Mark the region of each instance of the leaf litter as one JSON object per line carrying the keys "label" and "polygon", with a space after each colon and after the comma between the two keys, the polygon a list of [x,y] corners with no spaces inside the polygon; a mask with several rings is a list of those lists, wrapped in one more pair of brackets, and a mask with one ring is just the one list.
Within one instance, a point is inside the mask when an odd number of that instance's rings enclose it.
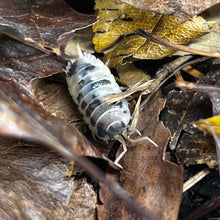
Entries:
{"label": "leaf litter", "polygon": [[[70,107],[73,111],[69,115],[61,112],[58,108],[64,108],[65,105],[70,105],[68,101],[53,108],[51,101],[57,99],[63,99],[65,92],[62,95],[63,86],[63,82],[52,82],[50,86],[40,79],[32,83],[33,79],[41,77],[49,76],[62,71],[65,65],[65,61],[50,54],[51,50],[57,54],[62,54],[62,51],[70,37],[77,28],[83,28],[94,23],[94,16],[89,18],[85,23],[80,23],[80,19],[77,14],[76,24],[81,26],[76,27],[72,33],[63,41],[46,41],[42,45],[38,38],[32,38],[34,42],[29,43],[27,36],[24,41],[21,36],[14,35],[10,32],[10,28],[6,28],[3,32],[8,35],[45,52],[45,54],[24,45],[7,40],[1,45],[3,53],[1,53],[1,70],[3,73],[1,77],[1,117],[1,134],[8,137],[25,138],[40,143],[36,148],[36,152],[45,151],[45,161],[49,160],[45,169],[39,166],[40,175],[35,179],[31,173],[31,169],[35,170],[37,166],[33,167],[18,154],[18,159],[22,163],[21,170],[25,168],[24,164],[30,167],[28,175],[31,175],[29,179],[16,166],[12,168],[8,176],[14,176],[27,181],[22,184],[28,188],[40,193],[29,196],[29,191],[25,191],[20,183],[17,184],[21,192],[27,193],[27,200],[30,203],[21,202],[20,196],[23,194],[18,194],[18,190],[12,190],[15,186],[10,184],[9,188],[11,192],[8,200],[3,192],[5,204],[1,205],[11,214],[18,213],[24,220],[27,215],[27,210],[33,208],[32,204],[39,204],[49,209],[35,209],[37,214],[42,213],[46,216],[66,218],[72,217],[76,218],[76,212],[82,214],[79,218],[83,218],[83,212],[91,215],[84,215],[87,219],[94,218],[94,205],[96,202],[96,196],[90,186],[83,180],[77,182],[75,188],[70,184],[76,184],[69,176],[66,182],[55,182],[55,187],[57,191],[50,192],[51,188],[47,188],[59,166],[63,170],[57,175],[61,177],[68,175],[69,172],[66,165],[73,158],[80,163],[75,154],[87,155],[100,158],[106,158],[72,126],[67,124],[71,119],[76,120],[74,111],[75,107],[71,104]],[[132,194],[149,212],[149,220],[153,215],[159,216],[163,219],[170,217],[172,220],[177,218],[180,203],[182,187],[182,168],[169,162],[169,155],[165,152],[165,148],[168,141],[168,136],[158,140],[158,143],[162,142],[159,149],[148,143],[138,143],[136,147],[133,145],[129,146],[128,154],[122,160],[124,168],[119,175],[118,182],[122,184],[123,188],[118,188],[121,194],[125,193],[124,200],[132,206],[132,202],[128,198],[130,194],[126,194],[126,190]],[[114,202],[105,201],[104,206],[98,208],[98,214],[105,215],[99,218],[103,220],[106,214],[111,215],[116,208],[115,216],[123,216],[124,219],[130,214],[136,217],[135,214],[123,206],[120,200],[114,198]],[[140,114],[139,130],[154,140],[155,136],[159,137],[160,132],[166,133],[160,121],[155,122],[159,128],[150,119],[142,125],[147,114],[144,109]],[[59,183],[72,187],[74,191],[68,190],[70,194],[68,198],[74,193],[75,203],[71,208],[75,210],[74,214],[69,208],[68,200],[62,200],[63,196],[59,194],[60,188],[56,188]],[[46,201],[47,197],[40,197],[45,193],[50,196],[51,204],[55,204],[55,201],[58,197],[58,204],[60,215],[57,212],[52,216],[50,211],[54,209],[54,205],[47,206]],[[40,146],[42,144],[50,147],[54,150],[69,158],[66,160],[52,152],[55,158],[50,164],[50,150]],[[34,144],[31,143],[25,150],[28,157],[40,160],[40,158],[32,154],[29,148],[32,148]],[[102,180],[104,184],[109,184],[108,180],[100,178],[101,174],[97,174],[94,170],[87,167],[91,175],[91,169],[94,176]],[[81,200],[81,195],[91,201],[91,210],[90,205]],[[154,106],[152,111],[158,119],[159,109]],[[5,205],[13,202],[14,209],[10,209]],[[133,210],[140,208],[134,201],[133,203]],[[36,101],[36,96],[43,105],[43,109]],[[16,30],[15,34],[20,28],[12,25],[12,30]],[[48,94],[52,97],[49,100],[42,97]],[[40,91],[41,85],[45,85],[45,91]],[[33,92],[32,84],[38,90],[38,92]],[[92,165],[86,161],[83,167]],[[7,175],[9,170],[5,169],[2,172]],[[114,192],[116,186],[108,187]],[[8,166],[7,160],[1,167]],[[108,198],[112,198],[111,193],[107,192]],[[58,88],[58,93],[55,92],[55,83]],[[20,145],[15,145],[16,153]],[[153,127],[157,131],[149,131]],[[57,35],[54,35],[54,39],[57,40]],[[55,0],[51,3],[57,5]],[[141,215],[146,217],[145,212]],[[100,195],[104,192],[102,188]],[[87,198],[83,193],[88,194]],[[61,58],[66,58],[64,54]],[[68,108],[64,111],[68,113]],[[150,212],[155,209],[155,213]],[[45,182],[42,185],[41,180]],[[76,209],[80,206],[82,209]],[[121,213],[118,207],[121,207]],[[99,197],[104,201],[102,196]],[[152,192],[152,199],[150,196]],[[61,120],[62,117],[65,121]]]}

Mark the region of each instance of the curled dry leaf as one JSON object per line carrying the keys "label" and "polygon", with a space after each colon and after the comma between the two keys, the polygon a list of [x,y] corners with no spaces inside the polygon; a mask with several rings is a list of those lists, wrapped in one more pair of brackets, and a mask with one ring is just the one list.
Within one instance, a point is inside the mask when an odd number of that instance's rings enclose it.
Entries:
{"label": "curled dry leaf", "polygon": [[64,0],[40,1],[32,1],[28,3],[24,0],[20,0],[19,3],[10,0],[6,2],[1,0],[0,8],[1,12],[0,21],[0,31],[5,34],[41,50],[48,53],[53,52],[59,55],[64,54],[64,49],[67,43],[73,36],[75,31],[86,27],[90,25],[95,22],[95,16],[92,15],[82,14],[79,13],[70,8]]}
{"label": "curled dry leaf", "polygon": [[140,36],[134,35],[134,32],[139,29],[142,29],[147,32],[152,33],[173,43],[178,44],[185,44],[190,41],[190,40],[210,32],[215,22],[207,22],[201,17],[194,17],[190,20],[181,23],[178,19],[172,16],[163,15],[145,11],[135,8],[118,0],[113,0],[106,2],[107,1],[96,0],[96,6],[95,8],[98,12],[99,17],[97,22],[92,26],[95,33],[93,40],[96,52],[100,52],[112,47],[121,36],[125,36],[124,39],[119,42],[104,58],[105,62],[107,62],[110,67],[123,62],[123,60],[132,56],[139,59],[155,59],[162,58],[173,52],[173,49],[161,45],[157,43],[151,42]]}
{"label": "curled dry leaf", "polygon": [[[164,106],[164,100],[158,98],[158,100],[146,107],[140,113],[139,121],[137,128],[142,134],[142,136],[147,136],[157,143],[159,147],[157,148],[147,141],[137,142],[137,144],[129,144],[127,152],[123,158],[121,163],[123,167],[119,177],[115,177],[127,191],[140,201],[142,205],[153,211],[153,213],[161,219],[175,219],[177,218],[182,192],[182,168],[165,160],[165,151],[170,135],[169,130],[164,127],[162,123],[158,121],[158,117],[159,113]],[[123,203],[121,203],[107,191],[106,188],[102,188],[100,193],[102,201],[105,205],[98,207],[98,214],[104,219],[108,219],[107,215],[112,216],[112,219],[128,219],[128,216],[136,217],[125,208]]]}
{"label": "curled dry leaf", "polygon": [[[13,81],[17,86],[22,88],[31,98],[33,98],[43,105],[43,106],[48,112],[69,122],[74,120],[81,119],[81,117],[69,94],[67,87],[64,73],[59,73],[66,67],[66,61],[54,55],[45,54],[31,47],[17,41],[13,40],[2,39],[0,46],[0,59],[2,60],[0,63],[0,69],[2,72],[1,79],[7,81]],[[50,76],[55,75],[57,76]]]}
{"label": "curled dry leaf", "polygon": [[176,17],[182,19],[180,20],[184,20],[199,14],[205,10],[215,5],[216,4],[220,3],[220,1],[218,0],[209,1],[203,0],[190,1],[186,0],[173,1],[169,0],[170,1],[152,0],[138,0],[140,1],[132,0],[120,0],[122,1],[142,10],[151,11],[158,13],[165,14],[171,14]]}
{"label": "curled dry leaf", "polygon": [[65,123],[63,120],[53,117],[40,106],[23,93],[23,91],[15,86],[9,83],[0,81],[1,86],[0,97],[0,134],[6,136],[10,136],[20,138],[27,138],[44,144],[51,147],[55,150],[64,155],[68,157],[75,157],[76,154],[81,155],[85,155],[102,157],[101,155],[77,129],[69,124]]}

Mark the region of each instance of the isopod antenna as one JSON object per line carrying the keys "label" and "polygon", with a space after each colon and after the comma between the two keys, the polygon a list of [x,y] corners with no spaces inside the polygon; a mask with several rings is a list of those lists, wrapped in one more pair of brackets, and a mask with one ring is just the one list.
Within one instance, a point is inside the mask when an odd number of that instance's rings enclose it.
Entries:
{"label": "isopod antenna", "polygon": [[77,46],[77,47],[79,58],[82,58],[83,57],[83,53],[78,43]]}

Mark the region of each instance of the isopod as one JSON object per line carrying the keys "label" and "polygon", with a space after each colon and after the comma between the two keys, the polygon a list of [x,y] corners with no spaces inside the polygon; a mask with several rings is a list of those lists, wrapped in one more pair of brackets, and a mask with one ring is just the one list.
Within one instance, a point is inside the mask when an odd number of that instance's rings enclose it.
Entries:
{"label": "isopod", "polygon": [[105,97],[110,96],[114,94],[118,94],[122,92],[119,86],[116,82],[114,77],[111,73],[109,68],[99,59],[92,55],[88,53],[83,53],[79,48],[79,57],[75,59],[70,60],[67,65],[65,72],[66,72],[66,79],[69,91],[80,112],[83,116],[84,121],[88,124],[94,138],[97,138],[106,142],[116,139],[126,128],[129,122],[131,117],[130,112],[128,107],[128,103],[125,99],[113,104],[107,104],[105,101]]}

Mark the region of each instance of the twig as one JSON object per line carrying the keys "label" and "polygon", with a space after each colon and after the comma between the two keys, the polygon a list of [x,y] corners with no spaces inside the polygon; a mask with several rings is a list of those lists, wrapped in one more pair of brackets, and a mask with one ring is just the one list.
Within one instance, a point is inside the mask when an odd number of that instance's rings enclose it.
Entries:
{"label": "twig", "polygon": [[187,191],[189,189],[197,183],[203,178],[210,173],[210,170],[209,169],[205,169],[201,171],[186,181],[183,186],[183,192]]}
{"label": "twig", "polygon": [[[163,69],[157,72],[158,77],[160,77],[161,73],[161,72],[165,72],[163,74],[166,76],[169,72],[172,72],[166,79],[162,81],[154,91],[149,95],[147,99],[146,99],[142,102],[140,110],[144,108],[143,107],[154,95],[161,87],[164,83],[172,77],[179,71],[183,68],[189,65],[195,64],[196,63],[203,62],[209,59],[212,59],[209,57],[204,57],[200,58],[187,62],[175,69],[172,67],[176,66],[172,64],[174,63],[172,62],[164,67]],[[189,59],[193,56],[188,56],[190,57],[185,57]],[[174,60],[175,62],[177,61],[175,60]],[[182,57],[178,58],[179,59]],[[166,75],[165,74],[166,72]]]}

